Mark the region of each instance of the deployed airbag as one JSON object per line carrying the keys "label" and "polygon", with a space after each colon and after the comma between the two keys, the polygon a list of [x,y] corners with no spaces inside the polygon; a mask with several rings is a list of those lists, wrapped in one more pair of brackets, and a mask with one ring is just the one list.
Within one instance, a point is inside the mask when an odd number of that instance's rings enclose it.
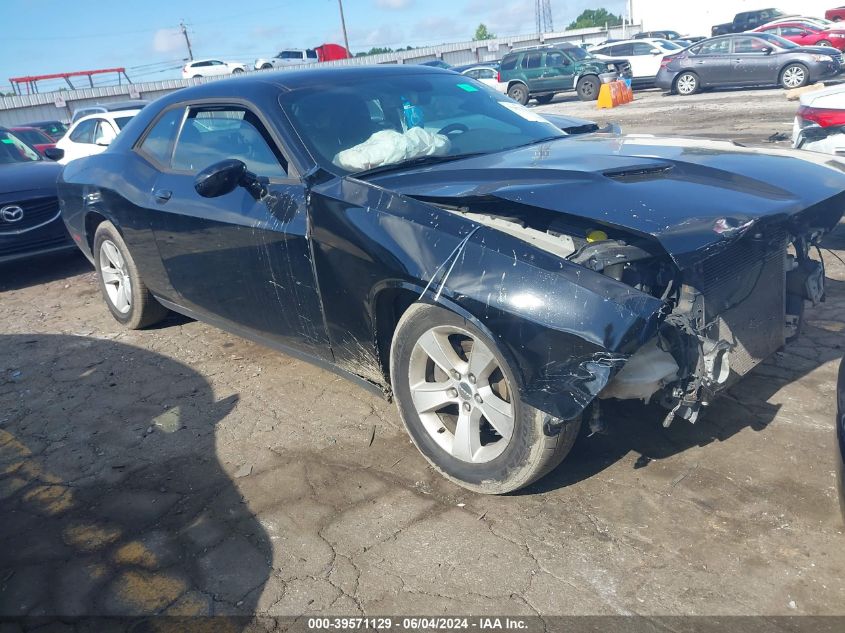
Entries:
{"label": "deployed airbag", "polygon": [[362,143],[340,152],[333,159],[334,164],[346,170],[354,172],[369,169],[383,165],[396,163],[423,156],[442,156],[447,154],[451,146],[449,139],[445,135],[433,133],[419,127],[413,127],[403,133],[392,130],[383,130],[375,133]]}

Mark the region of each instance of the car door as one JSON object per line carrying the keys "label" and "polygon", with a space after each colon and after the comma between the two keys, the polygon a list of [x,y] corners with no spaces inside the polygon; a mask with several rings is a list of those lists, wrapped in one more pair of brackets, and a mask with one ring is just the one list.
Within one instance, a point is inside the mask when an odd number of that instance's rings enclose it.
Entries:
{"label": "car door", "polygon": [[541,92],[543,84],[542,76],[544,71],[543,66],[543,52],[531,52],[525,54],[521,61],[521,68],[530,92]]}
{"label": "car door", "polygon": [[[328,360],[330,353],[310,253],[305,186],[299,179],[288,175],[288,163],[269,127],[246,105],[235,103],[190,106],[186,109],[168,166],[161,166],[148,204],[151,225],[167,277],[183,306],[235,330],[277,342]],[[251,172],[266,180],[266,194],[257,198],[243,187],[215,198],[203,198],[194,188],[197,173],[215,163],[233,158],[243,161]]]}
{"label": "car door", "polygon": [[635,42],[631,44],[632,49],[630,58],[628,58],[631,65],[633,78],[654,78],[658,73],[663,56],[663,52],[652,43],[648,42]]}
{"label": "car door", "polygon": [[777,60],[771,53],[771,45],[763,39],[750,35],[743,35],[732,38],[733,62],[732,78],[730,83],[736,85],[768,85],[776,81],[777,75]]}
{"label": "car door", "polygon": [[539,86],[538,91],[560,91],[569,90],[574,87],[574,66],[568,58],[560,51],[550,51],[545,54],[541,76],[537,82]]}
{"label": "car door", "polygon": [[731,56],[731,37],[719,37],[703,43],[698,47],[694,47],[695,51],[691,57],[691,64],[690,69],[698,75],[703,85],[729,85],[733,79],[733,60]]}

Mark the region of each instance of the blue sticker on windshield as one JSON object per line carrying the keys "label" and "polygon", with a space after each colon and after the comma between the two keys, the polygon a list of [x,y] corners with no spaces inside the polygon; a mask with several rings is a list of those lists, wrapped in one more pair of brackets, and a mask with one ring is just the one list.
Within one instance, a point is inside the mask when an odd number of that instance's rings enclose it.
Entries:
{"label": "blue sticker on windshield", "polygon": [[474,92],[478,91],[478,88],[470,84],[466,83],[461,83],[456,85],[458,86],[458,87],[467,92]]}

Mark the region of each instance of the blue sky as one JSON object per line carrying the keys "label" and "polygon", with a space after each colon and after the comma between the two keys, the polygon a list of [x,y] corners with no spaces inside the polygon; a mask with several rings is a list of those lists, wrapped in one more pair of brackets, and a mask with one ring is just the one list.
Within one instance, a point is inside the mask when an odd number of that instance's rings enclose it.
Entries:
{"label": "blue sky", "polygon": [[[188,54],[178,26],[182,19],[187,24],[195,57],[218,57],[251,63],[256,57],[270,55],[285,47],[310,47],[325,42],[343,43],[336,0],[147,0],[111,3],[91,0],[1,0],[4,36],[0,39],[0,89],[8,90],[8,77],[120,66],[126,67],[133,81],[148,81],[179,76],[177,68]],[[356,52],[376,46],[402,47],[470,40],[478,23],[483,22],[497,35],[528,33],[534,29],[534,0],[343,0],[351,49]],[[624,12],[625,0],[551,0],[555,27],[564,27],[585,8],[604,7],[616,13]]]}

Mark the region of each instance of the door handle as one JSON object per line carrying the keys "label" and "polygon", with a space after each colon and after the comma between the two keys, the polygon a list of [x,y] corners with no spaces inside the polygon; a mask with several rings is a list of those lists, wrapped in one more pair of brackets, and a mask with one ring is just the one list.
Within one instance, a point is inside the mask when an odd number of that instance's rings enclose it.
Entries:
{"label": "door handle", "polygon": [[165,203],[170,200],[173,193],[169,190],[158,189],[153,192],[154,197],[158,203]]}

